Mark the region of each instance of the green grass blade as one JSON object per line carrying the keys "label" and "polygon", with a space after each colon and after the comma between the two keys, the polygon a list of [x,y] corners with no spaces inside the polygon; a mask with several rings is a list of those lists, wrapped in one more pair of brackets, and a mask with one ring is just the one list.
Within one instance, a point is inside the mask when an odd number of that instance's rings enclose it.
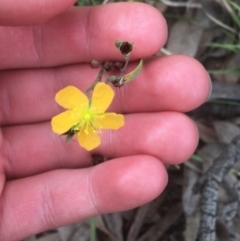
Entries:
{"label": "green grass blade", "polygon": [[240,44],[228,44],[212,43],[205,43],[204,45],[209,47],[213,47],[226,49],[230,51],[236,52],[240,50]]}
{"label": "green grass blade", "polygon": [[231,1],[227,1],[238,11],[240,11],[240,6],[236,3]]}
{"label": "green grass blade", "polygon": [[96,222],[95,217],[92,217],[90,220],[90,241],[96,241]]}
{"label": "green grass blade", "polygon": [[196,18],[187,17],[182,15],[173,14],[169,14],[168,13],[164,14],[164,17],[167,19],[174,19],[179,20],[194,21],[200,21],[200,19]]}
{"label": "green grass blade", "polygon": [[209,103],[224,104],[231,105],[240,106],[240,103],[235,101],[223,100],[211,100],[206,103]]}
{"label": "green grass blade", "polygon": [[202,162],[203,160],[203,158],[201,156],[194,154],[189,158],[191,159],[198,162]]}
{"label": "green grass blade", "polygon": [[238,26],[240,29],[240,20],[238,16],[235,12],[230,13],[231,15],[231,16],[235,22]]}
{"label": "green grass blade", "polygon": [[95,6],[99,4],[94,0],[90,0],[92,5]]}
{"label": "green grass blade", "polygon": [[87,4],[86,0],[79,0],[77,1],[78,5],[79,6],[86,6]]}
{"label": "green grass blade", "polygon": [[240,19],[238,15],[236,13],[231,7],[230,5],[232,5],[232,7],[234,7],[238,12],[240,9],[239,5],[230,1],[227,1],[227,2],[224,0],[224,4],[226,7],[231,16],[234,21],[238,26],[240,29]]}
{"label": "green grass blade", "polygon": [[220,30],[233,41],[236,41],[236,36],[232,33],[227,30],[223,29]]}
{"label": "green grass blade", "polygon": [[231,69],[215,70],[207,70],[209,74],[224,75],[226,75],[238,73],[240,72],[240,68],[231,68]]}

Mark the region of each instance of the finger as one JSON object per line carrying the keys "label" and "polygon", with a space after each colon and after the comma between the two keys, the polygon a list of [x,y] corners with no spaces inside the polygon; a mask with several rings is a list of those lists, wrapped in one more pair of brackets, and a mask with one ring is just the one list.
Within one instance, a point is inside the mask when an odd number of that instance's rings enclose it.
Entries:
{"label": "finger", "polygon": [[0,65],[0,69],[13,68],[46,67],[89,61],[93,59],[101,60],[124,59],[114,45],[117,39],[134,42],[134,49],[132,57],[135,58],[150,56],[159,50],[160,47],[164,45],[167,35],[167,31],[166,22],[158,11],[149,5],[138,3],[117,3],[115,4],[110,4],[93,7],[73,7],[68,11],[49,21],[41,25],[37,25],[29,27],[5,27],[0,28],[0,50],[1,54]]}
{"label": "finger", "polygon": [[[208,98],[211,87],[210,79],[206,71],[200,63],[193,59],[185,56],[172,56],[153,59],[145,64],[142,71],[137,79],[125,85],[119,89],[115,89],[116,94],[114,101],[110,110],[117,112],[129,113],[134,112],[150,112],[167,110],[168,111],[178,111],[183,112],[192,110],[202,104]],[[85,91],[91,84],[97,75],[96,71],[89,69],[89,66],[83,66],[75,65],[56,69],[20,71],[3,71],[0,75],[0,124],[5,125],[11,124],[28,123],[40,121],[45,121],[50,119],[62,110],[56,103],[54,99],[57,92],[61,89],[69,85],[73,85]]]}
{"label": "finger", "polygon": [[65,0],[61,1],[53,0],[31,0],[26,2],[10,0],[1,0],[0,17],[0,25],[4,25],[8,26],[15,25],[31,25],[40,23],[44,22],[66,10],[68,8],[76,1],[74,0]]}
{"label": "finger", "polygon": [[2,240],[20,240],[26,237],[43,231],[49,229],[65,225],[89,218],[89,217],[105,213],[118,212],[134,208],[150,201],[155,198],[162,192],[166,185],[167,181],[167,175],[164,167],[159,160],[153,157],[142,155],[117,159],[111,162],[107,162],[92,168],[77,170],[58,170],[19,180],[7,182],[1,198],[0,207],[0,231]]}
{"label": "finger", "polygon": [[59,136],[53,133],[49,123],[3,128],[3,145],[2,149],[5,154],[5,172],[9,180],[32,175],[59,168],[69,168],[84,167],[92,165],[91,158],[91,153],[96,153],[105,156],[110,159],[119,157],[143,154],[154,156],[163,162],[169,164],[176,164],[187,160],[195,150],[198,143],[198,133],[195,124],[185,115],[175,112],[163,112],[161,113],[137,114],[126,115],[125,120],[125,125],[117,131],[103,131],[101,138],[102,142],[101,145],[90,153],[85,150],[79,146],[76,138],[67,143],[65,141],[65,136]]}

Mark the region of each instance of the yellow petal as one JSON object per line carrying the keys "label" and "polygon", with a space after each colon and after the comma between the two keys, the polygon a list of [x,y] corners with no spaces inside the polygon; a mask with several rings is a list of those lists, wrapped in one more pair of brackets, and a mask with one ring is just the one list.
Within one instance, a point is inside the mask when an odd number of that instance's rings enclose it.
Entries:
{"label": "yellow petal", "polygon": [[106,110],[110,105],[112,101],[114,96],[114,92],[112,88],[108,85],[104,83],[101,82],[96,85],[93,91],[92,98],[91,106],[90,109],[95,110],[97,110],[98,113],[104,113]]}
{"label": "yellow petal", "polygon": [[67,87],[61,90],[56,94],[55,99],[58,104],[63,107],[67,109],[72,109],[77,107],[82,108],[80,107],[84,107],[84,108],[88,106],[88,99],[86,95],[74,86],[67,86]]}
{"label": "yellow petal", "polygon": [[78,116],[74,114],[72,110],[68,110],[58,115],[53,117],[51,121],[52,131],[58,134],[62,134],[68,131],[72,126],[76,125],[79,120]]}
{"label": "yellow petal", "polygon": [[96,126],[101,129],[118,129],[124,125],[124,116],[120,114],[112,113],[106,113],[100,116],[96,120]]}
{"label": "yellow petal", "polygon": [[77,134],[77,137],[80,145],[88,151],[90,151],[100,145],[101,141],[100,138],[94,129],[90,126],[88,128],[88,134],[83,131],[85,130],[83,130]]}

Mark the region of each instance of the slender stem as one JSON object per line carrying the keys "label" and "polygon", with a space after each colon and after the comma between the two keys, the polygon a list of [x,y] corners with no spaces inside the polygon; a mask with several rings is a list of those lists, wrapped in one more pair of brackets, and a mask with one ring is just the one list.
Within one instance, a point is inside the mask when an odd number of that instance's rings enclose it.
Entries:
{"label": "slender stem", "polygon": [[92,217],[90,220],[90,241],[96,241],[96,222],[95,217]]}
{"label": "slender stem", "polygon": [[121,70],[121,77],[124,75],[125,71],[130,59],[130,55],[129,53],[126,57],[125,55],[125,63],[122,69]]}
{"label": "slender stem", "polygon": [[101,81],[104,71],[104,70],[103,66],[99,73],[97,77],[91,86],[87,89],[85,93],[86,93],[87,96],[90,92],[91,91],[92,91],[97,83]]}

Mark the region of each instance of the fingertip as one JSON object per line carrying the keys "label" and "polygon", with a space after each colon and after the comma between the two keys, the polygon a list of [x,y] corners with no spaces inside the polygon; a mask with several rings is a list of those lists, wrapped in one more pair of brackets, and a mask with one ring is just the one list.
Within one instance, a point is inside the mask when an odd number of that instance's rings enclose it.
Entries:
{"label": "fingertip", "polygon": [[208,98],[211,91],[211,81],[209,75],[206,70],[200,62],[195,59],[188,56],[178,55],[173,55],[171,56],[165,56],[158,58],[153,59],[145,64],[145,68],[142,74],[142,78],[151,80],[151,86],[148,81],[143,81],[142,83],[147,91],[149,91],[155,99],[160,99],[158,106],[159,109],[168,111],[173,110],[177,111],[184,112],[190,111],[198,107],[205,102]]}
{"label": "fingertip", "polygon": [[209,94],[211,90],[211,81],[209,75],[203,65],[198,61],[190,56],[176,55],[174,60],[173,60],[176,64],[176,74],[178,71],[181,75],[182,81],[182,87],[178,86],[180,89],[181,87],[187,91],[187,93],[186,94],[183,90],[182,94],[182,98],[186,98],[187,94],[188,96],[188,100],[190,100],[188,105],[186,105],[186,109],[183,109],[183,111],[188,111],[196,108],[203,104],[203,103],[207,101]]}
{"label": "fingertip", "polygon": [[150,156],[143,155],[141,156],[136,156],[120,158],[105,163],[93,169],[92,176],[92,181],[95,205],[99,213],[116,212],[131,209],[144,204],[156,198],[164,189],[167,183],[167,174],[164,166],[157,158]]}
{"label": "fingertip", "polygon": [[163,161],[164,163],[169,164],[179,164],[184,162],[189,159],[196,149],[198,144],[199,138],[198,130],[194,121],[187,116],[181,113],[166,112],[164,114],[166,122],[165,127],[166,133],[162,133],[163,137],[162,139],[162,143],[159,143],[159,156]]}
{"label": "fingertip", "polygon": [[[182,60],[182,62],[185,62],[185,68],[186,70],[185,75],[189,82],[190,83],[187,83],[190,87],[189,93],[190,91],[191,95],[192,96],[189,96],[193,101],[195,105],[194,109],[195,108],[199,106],[208,100],[212,87],[212,85],[210,77],[204,66],[197,60],[196,59],[189,56],[177,55],[176,58],[178,58]],[[182,68],[181,63],[179,60],[179,68]],[[191,82],[189,81],[192,80]]]}
{"label": "fingertip", "polygon": [[[148,4],[132,2],[121,2],[117,3],[112,3],[105,5],[101,5],[90,9],[88,17],[88,26],[94,26],[94,28],[90,29],[88,35],[91,43],[91,47],[94,51],[93,55],[97,55],[94,53],[98,53],[100,59],[107,54],[114,57],[119,54],[113,44],[118,39],[125,41],[134,42],[134,50],[131,59],[137,59],[151,56],[159,50],[165,43],[167,39],[167,26],[166,21],[160,12],[155,8]],[[106,43],[106,48],[104,48],[98,43]],[[108,17],[103,19],[103,15]],[[102,31],[96,31],[101,28]]]}

